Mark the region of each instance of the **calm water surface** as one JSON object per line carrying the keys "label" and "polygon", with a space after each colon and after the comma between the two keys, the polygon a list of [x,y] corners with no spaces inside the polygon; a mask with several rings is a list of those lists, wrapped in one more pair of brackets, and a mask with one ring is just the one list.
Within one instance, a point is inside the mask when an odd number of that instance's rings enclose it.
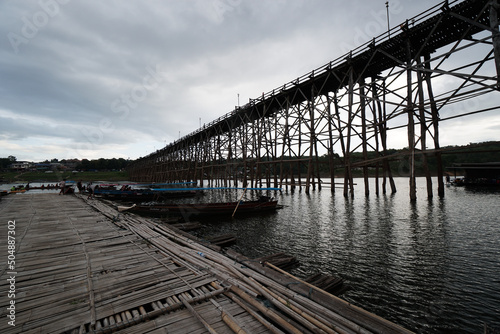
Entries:
{"label": "calm water surface", "polygon": [[302,192],[275,194],[285,208],[269,215],[207,223],[198,235],[202,237],[234,232],[238,237],[238,244],[232,247],[244,255],[255,257],[281,252],[296,256],[302,264],[291,272],[302,278],[320,272],[342,277],[353,288],[343,295],[344,299],[416,332],[423,333],[484,333],[486,327],[489,333],[500,333],[500,192],[484,192],[452,187],[448,188],[444,199],[426,199],[425,179],[417,179],[417,203],[409,203],[408,179],[396,179],[398,192],[394,195],[366,196],[360,179],[353,199],[345,199],[339,189],[333,196],[328,188],[307,195]]}

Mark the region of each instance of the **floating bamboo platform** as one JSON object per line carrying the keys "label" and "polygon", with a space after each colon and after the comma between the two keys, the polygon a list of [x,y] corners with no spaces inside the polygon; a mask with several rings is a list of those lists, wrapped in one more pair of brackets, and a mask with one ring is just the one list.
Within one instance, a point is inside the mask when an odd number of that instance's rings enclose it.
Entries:
{"label": "floating bamboo platform", "polygon": [[[15,220],[15,267],[8,268],[5,260],[0,263],[0,317],[2,333],[222,333],[410,333],[403,328],[309,285],[269,264],[255,270],[246,264],[230,258],[178,233],[169,227],[132,214],[123,214],[97,200],[88,201],[75,195],[61,196],[54,194],[22,194],[4,198],[0,204],[0,220],[4,226]],[[0,239],[0,250],[8,249],[7,228],[3,227]],[[7,309],[14,302],[15,327],[7,323],[13,313]],[[14,276],[15,282],[7,281]]]}

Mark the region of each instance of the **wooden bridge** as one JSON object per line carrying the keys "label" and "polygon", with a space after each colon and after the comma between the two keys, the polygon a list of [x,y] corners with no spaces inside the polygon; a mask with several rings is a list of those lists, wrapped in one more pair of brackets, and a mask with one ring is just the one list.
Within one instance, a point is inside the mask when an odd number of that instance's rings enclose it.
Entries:
{"label": "wooden bridge", "polygon": [[[416,200],[415,165],[422,166],[427,179],[427,196],[433,197],[431,174],[438,175],[438,196],[444,196],[444,188],[439,137],[439,125],[443,122],[480,113],[495,112],[499,106],[500,40],[498,15],[500,6],[498,0],[466,0],[462,1],[445,1],[397,26],[346,54],[241,106],[203,127],[155,152],[134,162],[128,169],[133,180],[150,182],[187,180],[213,183],[253,185],[265,183],[275,187],[305,187],[305,191],[329,185],[333,192],[335,176],[340,174],[343,178],[344,196],[353,195],[353,171],[360,168],[364,179],[365,195],[370,193],[368,178],[371,172],[376,178],[376,192],[385,191],[388,180],[392,193],[396,191],[389,161],[399,159],[408,171],[410,186],[410,199]],[[388,154],[388,144],[394,137],[407,137],[408,147],[404,157]],[[430,157],[437,160],[437,171],[431,171],[427,165]],[[331,182],[319,182],[320,177],[326,176]]]}

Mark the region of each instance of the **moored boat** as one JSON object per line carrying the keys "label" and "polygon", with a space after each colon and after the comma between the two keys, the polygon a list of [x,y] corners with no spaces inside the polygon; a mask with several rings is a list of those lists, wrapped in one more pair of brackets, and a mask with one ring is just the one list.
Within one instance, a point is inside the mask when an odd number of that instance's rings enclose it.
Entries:
{"label": "moored boat", "polygon": [[153,191],[146,189],[131,189],[127,190],[111,189],[96,188],[94,191],[94,195],[104,198],[109,199],[114,199],[132,201],[146,201],[157,200],[163,198],[179,198],[192,197],[196,196],[200,192],[192,191],[183,191],[169,192],[171,193]]}
{"label": "moored boat", "polygon": [[211,203],[172,204],[170,204],[137,205],[129,210],[133,212],[153,214],[158,214],[179,215],[191,217],[194,216],[230,216],[236,213],[237,215],[270,211],[276,210],[277,208],[281,208],[275,199],[267,196],[261,196],[258,200],[250,201],[225,202]]}

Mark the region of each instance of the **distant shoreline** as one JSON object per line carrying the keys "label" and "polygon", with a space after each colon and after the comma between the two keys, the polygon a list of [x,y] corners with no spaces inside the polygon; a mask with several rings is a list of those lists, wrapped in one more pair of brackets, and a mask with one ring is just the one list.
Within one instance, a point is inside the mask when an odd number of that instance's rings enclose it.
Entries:
{"label": "distant shoreline", "polygon": [[25,183],[29,182],[52,183],[56,183],[62,181],[63,179],[87,182],[100,180],[113,182],[122,181],[128,181],[128,173],[125,171],[106,171],[78,172],[74,173],[70,171],[55,171],[52,173],[40,172],[0,172],[0,183]]}

